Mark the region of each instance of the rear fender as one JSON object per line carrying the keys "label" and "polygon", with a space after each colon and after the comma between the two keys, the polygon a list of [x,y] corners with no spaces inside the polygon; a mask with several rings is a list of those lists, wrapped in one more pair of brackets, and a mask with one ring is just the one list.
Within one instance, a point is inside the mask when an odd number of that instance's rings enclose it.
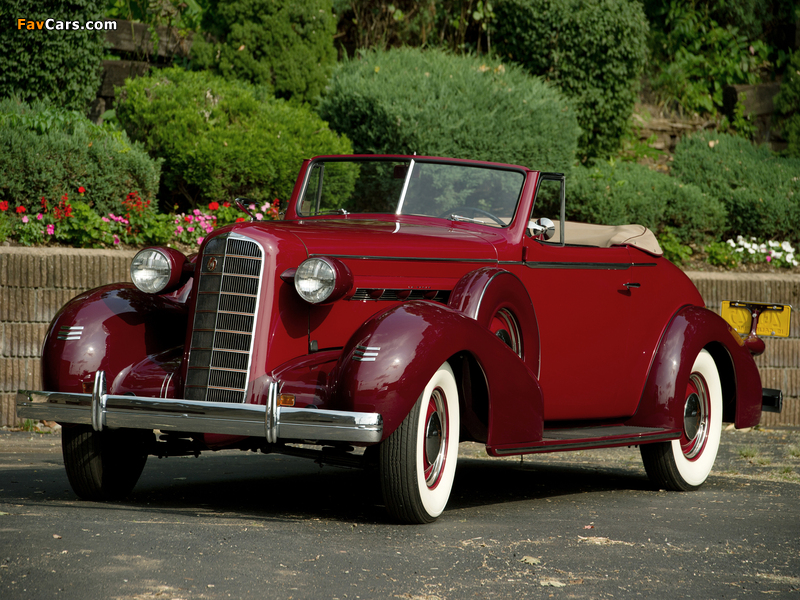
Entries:
{"label": "rear fender", "polygon": [[485,267],[471,272],[462,277],[453,289],[448,302],[448,306],[475,320],[484,327],[488,328],[494,316],[503,309],[509,310],[518,321],[522,342],[521,356],[528,367],[538,378],[540,365],[540,339],[537,320],[531,299],[524,285],[516,275],[496,267]]}
{"label": "rear fender", "polygon": [[425,386],[441,364],[460,353],[470,353],[476,360],[485,378],[489,397],[489,443],[496,446],[538,441],[542,438],[543,408],[541,389],[533,373],[509,347],[478,322],[451,308],[425,301],[411,301],[390,308],[376,315],[355,333],[344,348],[336,370],[334,399],[335,409],[381,413],[384,422],[383,439],[388,438],[407,416]]}
{"label": "rear fender", "polygon": [[[104,370],[108,377],[110,394],[122,394],[128,392],[147,394],[162,388],[167,372],[177,366],[176,354],[181,356],[185,339],[187,316],[185,305],[162,296],[147,294],[138,290],[131,284],[113,284],[89,291],[74,298],[59,311],[51,323],[45,338],[42,351],[42,390],[84,393],[86,384],[90,385],[97,370]],[[172,382],[168,386],[173,394],[177,382]],[[157,364],[149,365],[151,359]]]}
{"label": "rear fender", "polygon": [[683,429],[683,396],[695,358],[702,349],[708,350],[716,362],[722,384],[724,421],[734,420],[737,428],[755,426],[760,420],[762,393],[760,375],[751,355],[744,346],[740,336],[720,317],[708,309],[689,305],[678,311],[665,330],[651,366],[637,412],[626,424],[635,426]]}

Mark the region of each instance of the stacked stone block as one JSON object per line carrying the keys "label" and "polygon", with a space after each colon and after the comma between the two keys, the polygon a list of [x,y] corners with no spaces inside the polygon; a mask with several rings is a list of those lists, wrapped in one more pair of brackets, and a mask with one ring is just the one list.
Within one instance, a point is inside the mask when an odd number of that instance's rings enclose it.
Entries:
{"label": "stacked stone block", "polygon": [[[17,389],[41,389],[40,350],[48,325],[57,312],[69,299],[89,289],[110,283],[129,280],[129,265],[134,253],[129,251],[0,247],[0,426],[16,425],[15,394]],[[783,274],[741,274],[688,272],[710,309],[718,311],[723,300],[744,300],[792,304],[795,310],[790,337],[785,339],[766,338],[766,352],[756,359],[764,386],[782,389],[785,397],[783,414],[762,413],[762,425],[800,424],[800,276]]]}
{"label": "stacked stone block", "polygon": [[129,272],[130,261],[134,253],[129,251],[0,247],[0,427],[18,424],[15,412],[15,395],[17,389],[41,389],[40,351],[48,325],[60,308],[70,299],[86,290],[113,282],[130,281]]}

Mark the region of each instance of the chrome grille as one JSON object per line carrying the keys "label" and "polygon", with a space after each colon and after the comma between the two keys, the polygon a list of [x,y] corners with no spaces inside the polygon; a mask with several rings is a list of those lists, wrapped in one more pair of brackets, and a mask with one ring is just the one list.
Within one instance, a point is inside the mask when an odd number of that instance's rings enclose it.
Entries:
{"label": "chrome grille", "polygon": [[238,234],[231,233],[214,238],[208,242],[200,259],[201,269],[192,333],[187,378],[184,397],[191,400],[245,403],[259,292],[263,266],[263,251],[259,244]]}

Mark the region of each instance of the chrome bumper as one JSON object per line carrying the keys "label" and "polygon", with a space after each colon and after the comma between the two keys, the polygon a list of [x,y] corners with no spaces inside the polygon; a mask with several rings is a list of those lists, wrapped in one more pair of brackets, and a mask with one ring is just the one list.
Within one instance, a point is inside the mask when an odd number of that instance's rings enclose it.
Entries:
{"label": "chrome bumper", "polygon": [[101,371],[97,373],[92,394],[67,393],[23,390],[18,391],[16,401],[18,416],[23,418],[81,424],[91,424],[96,432],[108,428],[130,428],[265,437],[270,444],[280,440],[335,441],[355,443],[378,443],[382,436],[382,418],[380,414],[277,406],[277,382],[270,383],[267,405],[238,404],[106,394],[105,374]]}

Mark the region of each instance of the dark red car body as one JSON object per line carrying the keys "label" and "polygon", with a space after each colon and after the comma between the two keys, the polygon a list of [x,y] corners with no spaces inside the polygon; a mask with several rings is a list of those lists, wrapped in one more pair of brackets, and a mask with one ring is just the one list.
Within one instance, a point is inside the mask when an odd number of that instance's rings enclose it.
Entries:
{"label": "dark red car body", "polygon": [[[722,417],[740,428],[758,424],[762,407],[762,389],[758,371],[739,335],[709,309],[684,273],[661,256],[632,244],[573,245],[561,229],[565,243],[554,243],[531,231],[535,199],[543,179],[562,185],[565,178],[509,165],[403,156],[367,158],[422,166],[426,162],[518,172],[522,183],[514,212],[501,227],[464,217],[384,213],[300,214],[303,194],[316,160],[304,162],[282,221],[238,223],[212,232],[192,259],[168,252],[177,283],[163,293],[146,293],[129,284],[109,285],[78,296],[57,313],[45,340],[43,354],[43,390],[55,393],[20,391],[19,415],[93,425],[95,433],[117,427],[161,432],[145,452],[164,455],[231,447],[289,452],[299,443],[328,447],[330,457],[370,463],[369,447],[380,448],[407,419],[436,370],[447,363],[457,384],[461,439],[482,442],[493,456],[635,444],[668,446],[674,440],[686,445],[690,390],[694,363],[702,350],[713,358],[721,385]],[[312,304],[300,298],[293,282],[299,265],[317,256],[338,268],[334,301]],[[218,287],[217,264],[237,258],[246,272],[221,285],[255,287],[210,297],[204,287]],[[348,421],[345,432],[329,437],[326,414],[379,415],[362,426]],[[231,332],[243,347],[220,358],[202,340]],[[435,509],[417,517],[389,508],[401,520],[426,522],[437,516]],[[223,325],[220,301],[242,302],[226,313],[232,323]],[[215,410],[190,414],[203,401]]]}

